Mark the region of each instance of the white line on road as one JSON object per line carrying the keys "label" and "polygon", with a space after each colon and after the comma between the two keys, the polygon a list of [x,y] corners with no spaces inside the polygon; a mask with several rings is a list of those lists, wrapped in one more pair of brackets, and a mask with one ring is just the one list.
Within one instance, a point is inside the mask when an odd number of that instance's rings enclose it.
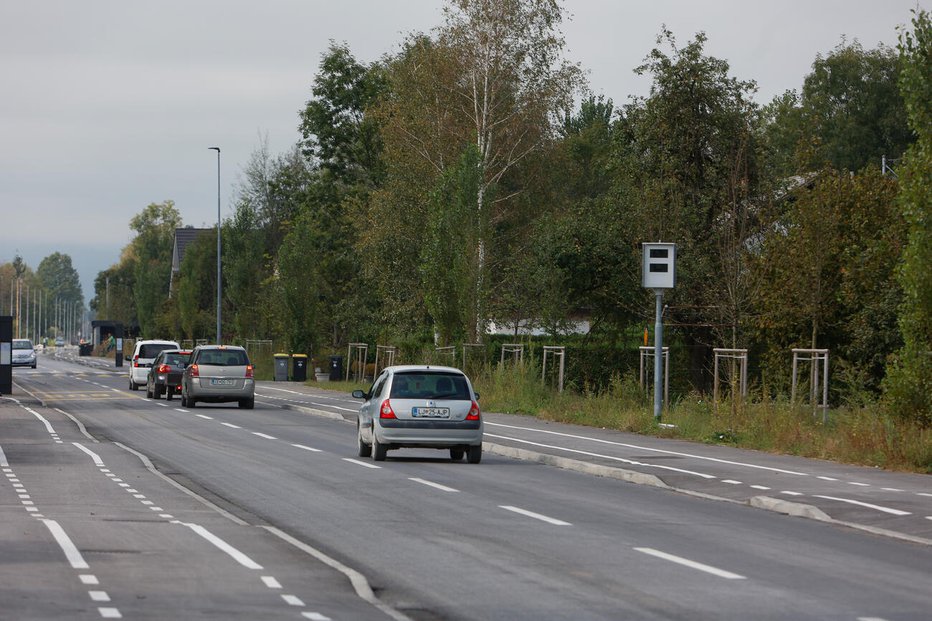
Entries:
{"label": "white line on road", "polygon": [[733,485],[740,485],[743,483],[742,482],[734,480],[728,479],[720,481],[723,483]]}
{"label": "white line on road", "polygon": [[249,569],[261,570],[263,567],[255,562],[245,554],[212,533],[204,527],[197,524],[178,521],[173,521],[170,523],[186,526],[205,539],[230,556],[240,564]]}
{"label": "white line on road", "polygon": [[9,467],[9,464],[5,455],[2,449],[2,447],[0,447],[0,467]]}
{"label": "white line on road", "polygon": [[72,568],[77,569],[89,569],[88,565],[77,548],[62,528],[56,521],[47,519],[40,520],[45,524],[63,551]]}
{"label": "white line on road", "polygon": [[302,607],[305,605],[301,599],[296,596],[292,595],[282,594],[281,596],[283,600],[291,606]]}
{"label": "white line on road", "polygon": [[916,495],[927,497],[932,497],[932,493],[926,493],[920,492]]}
{"label": "white line on road", "polygon": [[27,407],[25,409],[37,417],[41,421],[43,422],[49,434],[56,434],[56,433],[49,421],[37,412]]}
{"label": "white line on road", "polygon": [[580,454],[624,463],[631,465],[650,467],[678,472],[697,476],[706,479],[713,479],[717,478],[716,476],[683,469],[667,466],[640,462],[624,458],[575,449],[552,445],[548,445],[512,437],[485,433],[484,436],[502,439],[544,448],[549,448],[576,454]]}
{"label": "white line on road", "polygon": [[79,577],[83,585],[98,585],[99,581],[95,575],[89,574],[81,574]]}
{"label": "white line on road", "polygon": [[451,492],[459,492],[459,490],[437,483],[423,479],[419,478],[409,478],[409,480],[425,485],[438,489],[442,491]]}
{"label": "white line on road", "polygon": [[299,444],[292,444],[292,446],[300,449],[312,452],[323,452],[319,449],[318,449]]}
{"label": "white line on road", "polygon": [[316,612],[303,612],[301,616],[312,621],[332,621],[329,617]]}
{"label": "white line on road", "polygon": [[107,602],[111,601],[109,595],[104,591],[93,590],[88,592],[90,597],[93,601],[102,602]]}
{"label": "white line on road", "polygon": [[105,607],[99,607],[98,610],[102,618],[122,618],[121,614],[117,608]]}
{"label": "white line on road", "polygon": [[770,471],[799,476],[810,476],[806,473],[800,472],[722,459],[643,446],[617,442],[584,436],[559,432],[494,423],[486,421],[484,425],[542,433],[612,445],[659,453],[675,455],[702,460]]}
{"label": "white line on road", "polygon": [[380,469],[381,467],[374,464],[367,463],[365,462],[350,458],[343,458],[344,462],[345,461],[368,468],[375,469]]}
{"label": "white line on road", "polygon": [[761,485],[751,485],[750,487],[754,489],[763,490],[770,490],[771,488]]}
{"label": "white line on road", "polygon": [[548,523],[559,526],[570,526],[571,524],[567,522],[536,513],[527,510],[512,506],[500,505],[500,508]]}
{"label": "white line on road", "polygon": [[197,417],[208,420],[213,420],[213,417],[201,414],[196,414]]}
{"label": "white line on road", "polygon": [[857,482],[848,482],[848,484],[856,486],[865,487],[869,487],[870,485],[865,483]]}
{"label": "white line on road", "polygon": [[100,457],[95,453],[81,444],[76,442],[71,443],[82,451],[90,456],[98,467],[103,467],[104,463]]}
{"label": "white line on road", "polygon": [[726,579],[746,579],[744,576],[694,561],[666,553],[655,549],[636,547],[635,550],[658,558],[666,560],[694,569],[708,573]]}
{"label": "white line on road", "polygon": [[896,492],[903,492],[904,490],[897,488],[893,488],[886,487],[882,488],[883,491]]}
{"label": "white line on road", "polygon": [[259,432],[252,432],[252,434],[257,436],[260,437],[271,440],[277,440],[277,438],[273,436]]}
{"label": "white line on road", "polygon": [[242,427],[236,425],[231,423],[226,422],[222,422],[221,424],[230,428],[238,429],[242,429]]}
{"label": "white line on road", "polygon": [[803,494],[798,492],[792,491],[782,491],[779,493],[792,496],[802,496]]}
{"label": "white line on road", "polygon": [[64,411],[59,408],[55,408],[55,410],[71,419],[78,427],[81,433],[90,440],[95,443],[98,443],[98,440],[90,435],[87,430],[84,424],[74,416],[69,413]]}
{"label": "white line on road", "polygon": [[828,481],[838,481],[838,479],[836,478],[825,476],[817,476],[818,479]]}
{"label": "white line on road", "polygon": [[272,576],[262,576],[261,579],[265,585],[267,587],[271,589],[281,589],[282,585]]}
{"label": "white line on road", "polygon": [[883,512],[898,516],[902,516],[911,515],[911,513],[909,512],[890,508],[863,502],[851,499],[842,498],[820,495],[814,495],[814,497],[824,499],[837,501],[873,509]]}
{"label": "white line on road", "polygon": [[189,413],[189,410],[184,409],[180,408],[174,408],[174,410],[180,412],[185,413]]}
{"label": "white line on road", "polygon": [[859,617],[858,616],[857,621],[885,621],[887,620],[879,617]]}

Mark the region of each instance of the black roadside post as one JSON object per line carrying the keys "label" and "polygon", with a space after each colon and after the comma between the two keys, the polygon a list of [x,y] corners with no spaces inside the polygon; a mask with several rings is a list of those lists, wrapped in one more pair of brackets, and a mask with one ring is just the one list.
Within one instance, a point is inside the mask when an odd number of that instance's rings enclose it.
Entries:
{"label": "black roadside post", "polygon": [[115,367],[120,368],[123,366],[123,327],[121,323],[114,326],[114,337],[116,342],[115,361]]}
{"label": "black roadside post", "polygon": [[0,394],[11,394],[12,390],[12,362],[13,316],[0,316]]}

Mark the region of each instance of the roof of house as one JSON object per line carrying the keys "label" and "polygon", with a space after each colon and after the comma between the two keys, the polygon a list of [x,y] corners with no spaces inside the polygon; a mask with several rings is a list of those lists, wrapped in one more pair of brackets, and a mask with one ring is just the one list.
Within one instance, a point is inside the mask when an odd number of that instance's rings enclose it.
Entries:
{"label": "roof of house", "polygon": [[172,270],[173,274],[179,272],[181,263],[188,245],[203,234],[210,232],[215,232],[216,228],[200,228],[186,227],[175,229],[175,233],[172,260]]}

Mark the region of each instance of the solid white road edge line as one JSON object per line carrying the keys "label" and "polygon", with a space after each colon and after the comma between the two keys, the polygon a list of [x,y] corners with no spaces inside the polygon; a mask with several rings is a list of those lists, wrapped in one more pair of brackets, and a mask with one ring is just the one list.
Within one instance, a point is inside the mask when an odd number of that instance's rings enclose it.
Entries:
{"label": "solid white road edge line", "polygon": [[184,525],[189,528],[222,551],[226,553],[240,564],[249,569],[261,570],[263,567],[254,561],[244,553],[234,547],[199,524],[189,523],[174,520],[169,523]]}
{"label": "solid white road edge line", "polygon": [[350,581],[358,596],[378,609],[396,621],[413,621],[410,617],[383,602],[376,597],[364,575],[309,545],[296,539],[290,535],[273,526],[259,525],[264,529],[275,535],[330,567],[344,574]]}
{"label": "solid white road edge line", "polygon": [[745,579],[747,577],[711,566],[663,552],[655,549],[650,548],[634,547],[636,551],[701,571],[726,579]]}
{"label": "solid white road edge line", "polygon": [[75,417],[69,413],[64,411],[59,408],[54,408],[55,410],[71,419],[78,427],[80,432],[86,437],[90,440],[95,443],[99,443],[99,441],[95,438],[89,434],[84,424]]}
{"label": "solid white road edge line", "polygon": [[5,455],[2,449],[2,447],[0,447],[0,467],[9,467],[9,464]]}
{"label": "solid white road edge line", "polygon": [[459,490],[437,483],[423,479],[419,478],[411,477],[409,480],[438,489],[442,491],[451,492],[459,492]]}
{"label": "solid white road edge line", "polygon": [[81,444],[77,442],[73,442],[72,444],[82,451],[90,456],[93,460],[96,466],[103,467],[104,463],[100,457],[100,456],[95,453]]}
{"label": "solid white road edge line", "polygon": [[863,502],[851,499],[841,498],[822,495],[813,495],[813,497],[847,503],[865,507],[898,516],[902,516],[911,515],[911,513],[909,512],[890,508]]}
{"label": "solid white road edge line", "polygon": [[41,519],[63,551],[72,568],[77,569],[89,569],[89,566],[77,548],[63,529],[56,521],[48,519]]}
{"label": "solid white road edge line", "polygon": [[649,464],[619,457],[601,454],[575,449],[552,445],[548,445],[527,440],[511,437],[485,433],[485,437],[497,438],[544,448],[549,448],[571,453],[580,454],[625,463],[631,465],[655,468],[673,471],[692,475],[707,479],[713,479],[717,478],[716,476],[673,467],[655,464]]}
{"label": "solid white road edge line", "polygon": [[49,421],[40,414],[36,412],[30,408],[26,407],[25,409],[31,413],[35,416],[42,422],[43,422],[49,434],[57,434],[52,426]]}
{"label": "solid white road edge line", "polygon": [[231,521],[242,526],[249,526],[247,522],[220,507],[214,503],[162,473],[157,470],[147,456],[119,442],[112,443],[126,451],[131,453],[141,460],[147,470],[186,494],[197,500],[209,508],[212,509]]}
{"label": "solid white road edge line", "polygon": [[513,506],[501,505],[499,507],[506,510],[554,525],[561,526],[570,526],[571,523],[560,520]]}
{"label": "solid white road edge line", "polygon": [[590,441],[605,444],[653,452],[675,455],[726,464],[758,469],[799,476],[810,476],[806,473],[746,463],[667,450],[606,440],[578,435],[503,424],[486,421],[484,425],[535,432]]}

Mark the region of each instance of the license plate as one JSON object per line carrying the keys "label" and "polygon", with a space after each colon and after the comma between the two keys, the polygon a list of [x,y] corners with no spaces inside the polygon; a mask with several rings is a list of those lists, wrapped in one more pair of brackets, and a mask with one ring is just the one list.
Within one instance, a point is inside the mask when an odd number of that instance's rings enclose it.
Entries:
{"label": "license plate", "polygon": [[429,407],[414,407],[412,410],[412,416],[420,418],[449,418],[450,414],[449,408]]}
{"label": "license plate", "polygon": [[213,386],[231,386],[235,384],[235,380],[231,379],[211,379],[210,384]]}

